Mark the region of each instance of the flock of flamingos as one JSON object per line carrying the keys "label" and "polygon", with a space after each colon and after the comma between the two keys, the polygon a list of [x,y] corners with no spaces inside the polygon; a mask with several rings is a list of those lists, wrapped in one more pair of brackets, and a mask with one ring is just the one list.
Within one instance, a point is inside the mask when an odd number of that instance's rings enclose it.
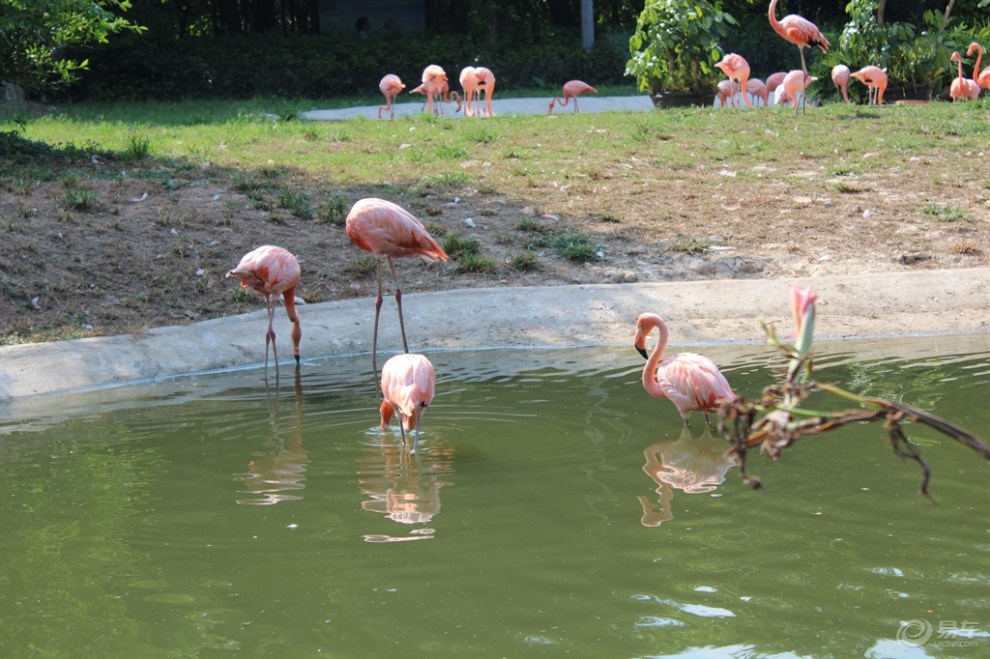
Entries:
{"label": "flock of flamingos", "polygon": [[[795,111],[804,106],[806,86],[818,79],[808,74],[803,49],[817,47],[827,53],[830,43],[815,24],[800,16],[788,15],[778,21],[776,17],[777,0],[771,0],[768,11],[769,25],[779,36],[798,47],[801,60],[801,69],[770,74],[766,81],[750,77],[750,66],[744,57],[735,53],[726,54],[716,65],[728,78],[718,84],[715,100],[719,106],[742,104],[753,108],[752,99],[761,99],[764,106],[769,106],[772,93],[776,107],[794,105]],[[424,69],[421,84],[409,92],[426,95],[426,110],[432,114],[442,113],[443,103],[456,103],[456,111],[464,110],[466,116],[492,116],[491,96],[495,88],[495,76],[487,67],[465,67],[458,77],[464,95],[450,90],[448,76],[442,67],[432,64]],[[980,44],[972,42],[967,51],[967,56],[978,54],[971,78],[966,78],[962,68],[962,55],[956,50],[949,59],[957,66],[958,74],[949,87],[952,101],[978,99],[983,89],[990,90],[990,66],[980,70],[984,50]],[[868,65],[854,72],[844,63],[832,68],[831,77],[846,103],[850,103],[847,86],[851,77],[858,80],[868,88],[868,103],[882,105],[888,79],[886,72],[877,65]],[[397,75],[390,73],[382,78],[379,87],[387,103],[378,108],[378,119],[385,110],[394,118],[394,100],[406,86]],[[577,98],[581,94],[598,92],[595,88],[580,80],[573,80],[563,84],[563,98],[551,98],[548,112],[552,112],[556,103],[565,106],[574,99],[574,111],[578,113]],[[484,93],[484,107],[479,106]]]}
{"label": "flock of flamingos", "polygon": [[[382,295],[382,257],[386,261],[394,284],[403,352],[388,359],[381,370],[380,428],[384,431],[397,413],[403,445],[408,447],[406,433],[413,435],[411,452],[416,452],[420,420],[435,394],[435,369],[426,356],[409,352],[402,313],[401,296],[394,260],[413,255],[432,262],[447,260],[447,254],[416,217],[395,203],[377,198],[364,198],[354,204],[346,219],[346,235],[356,247],[372,253],[375,259],[377,291],[372,346],[372,368],[377,380],[377,341]],[[714,412],[721,401],[736,397],[727,381],[712,360],[690,352],[663,357],[670,333],[663,318],[646,312],[637,319],[634,346],[647,360],[642,377],[644,389],[652,396],[671,400],[687,427],[691,411]],[[266,379],[270,345],[278,378],[278,360],[273,323],[275,305],[281,295],[292,329],[293,354],[298,368],[301,327],[294,294],[302,275],[297,258],[283,247],[264,245],[250,252],[226,275],[237,277],[243,287],[251,287],[265,298],[268,314],[265,362]],[[766,84],[749,78],[749,66],[740,54],[727,54],[717,65],[729,78],[724,98],[733,99],[734,85],[766,100],[770,90],[797,107],[807,84],[816,78],[808,77],[803,49],[817,46],[825,53],[830,44],[813,22],[792,14],[777,21],[774,13],[778,0],[770,0],[769,21],[774,31],[799,49],[802,69],[771,75]],[[491,98],[496,77],[485,67],[466,67],[460,74],[465,115],[492,115]],[[953,100],[977,98],[983,89],[990,89],[990,66],[979,72],[983,49],[974,42],[967,53],[979,52],[973,79],[964,79],[960,53],[951,55],[960,72],[950,88]],[[871,103],[881,104],[888,77],[878,66],[868,66],[852,74],[845,65],[838,65],[831,75],[848,103],[846,84],[851,76],[869,86]],[[411,91],[425,94],[430,113],[439,112],[439,104],[453,97],[461,109],[462,97],[451,91],[443,68],[432,64],[423,72],[423,84]],[[596,90],[580,80],[564,84],[563,97],[550,100],[549,112],[558,103],[564,106],[573,98],[576,112],[578,95]],[[395,98],[404,86],[398,77],[391,73],[383,78],[380,86],[388,102],[378,110],[391,110]],[[656,329],[660,337],[651,355],[646,352],[646,339]],[[752,108],[746,93],[739,96]]]}
{"label": "flock of flamingos", "polygon": [[[376,198],[364,198],[353,205],[346,219],[345,228],[347,236],[356,247],[372,253],[375,257],[377,293],[372,344],[372,368],[377,379],[377,337],[382,303],[382,257],[387,262],[394,284],[403,352],[390,358],[383,366],[380,380],[383,399],[380,405],[381,430],[385,430],[395,414],[399,415],[403,445],[407,446],[406,433],[413,434],[411,453],[416,452],[420,420],[435,394],[435,370],[428,358],[421,354],[409,352],[402,311],[401,297],[394,261],[402,257],[417,256],[431,262],[448,260],[447,254],[417,218],[396,203]],[[726,379],[709,358],[691,353],[679,353],[661,361],[670,333],[663,319],[656,314],[644,313],[638,318],[634,345],[647,361],[643,374],[643,386],[651,396],[670,399],[688,426],[691,411],[713,412],[722,400],[736,397]],[[297,258],[283,247],[264,245],[246,254],[226,276],[238,278],[242,286],[253,288],[265,298],[268,314],[268,328],[266,334],[265,372],[267,377],[269,345],[272,351],[278,378],[278,357],[273,324],[275,306],[281,295],[292,327],[293,354],[298,368],[301,333],[300,317],[296,308],[295,291],[300,282],[301,271]],[[651,355],[646,352],[646,339],[656,328],[660,338]]]}

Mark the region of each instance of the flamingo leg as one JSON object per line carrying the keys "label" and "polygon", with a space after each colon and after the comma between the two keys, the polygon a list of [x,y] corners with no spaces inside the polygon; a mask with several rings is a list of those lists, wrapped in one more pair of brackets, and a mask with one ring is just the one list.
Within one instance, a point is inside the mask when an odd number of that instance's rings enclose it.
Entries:
{"label": "flamingo leg", "polygon": [[[798,45],[802,67],[802,71],[804,75],[802,79],[803,84],[801,101],[800,105],[803,112],[806,112],[806,95],[807,79],[808,77],[805,59],[803,53],[803,48]],[[797,112],[797,104],[796,106],[796,114]]]}
{"label": "flamingo leg", "polygon": [[574,112],[575,114],[579,113],[578,104],[578,100],[576,96],[574,98]]}
{"label": "flamingo leg", "polygon": [[266,299],[269,323],[266,335],[265,375],[265,380],[267,381],[268,358],[269,346],[270,344],[274,359],[276,374],[276,381],[277,383],[279,374],[278,367],[277,347],[275,339],[276,337],[273,327],[274,306],[271,294],[266,294]]}
{"label": "flamingo leg", "polygon": [[397,304],[403,347],[405,353],[409,352],[406,336],[404,329],[404,323],[401,302],[401,294],[393,260],[390,256],[387,257],[389,266],[396,290],[395,297]]}
{"label": "flamingo leg", "polygon": [[373,373],[375,379],[377,380],[378,376],[376,356],[377,352],[377,340],[379,323],[380,311],[383,302],[381,272],[381,264],[380,259],[376,256],[376,270],[377,296],[375,306],[375,313],[373,333],[372,355]]}

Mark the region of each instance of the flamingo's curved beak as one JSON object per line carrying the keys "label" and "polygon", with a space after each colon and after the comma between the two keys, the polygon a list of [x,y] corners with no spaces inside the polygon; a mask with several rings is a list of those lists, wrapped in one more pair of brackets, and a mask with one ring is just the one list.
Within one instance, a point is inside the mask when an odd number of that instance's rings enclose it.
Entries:
{"label": "flamingo's curved beak", "polygon": [[648,359],[649,358],[648,353],[645,348],[641,347],[636,347],[637,351],[642,355],[644,359]]}

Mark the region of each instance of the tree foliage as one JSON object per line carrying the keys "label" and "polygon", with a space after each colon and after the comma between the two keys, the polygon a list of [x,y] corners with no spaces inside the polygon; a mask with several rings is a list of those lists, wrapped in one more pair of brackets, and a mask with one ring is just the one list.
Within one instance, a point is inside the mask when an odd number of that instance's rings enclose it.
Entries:
{"label": "tree foliage", "polygon": [[0,0],[0,79],[9,81],[31,91],[39,92],[74,79],[79,71],[88,67],[88,61],[64,57],[62,52],[67,46],[90,43],[105,43],[111,34],[124,30],[140,31],[140,27],[117,14],[131,8],[128,0]]}

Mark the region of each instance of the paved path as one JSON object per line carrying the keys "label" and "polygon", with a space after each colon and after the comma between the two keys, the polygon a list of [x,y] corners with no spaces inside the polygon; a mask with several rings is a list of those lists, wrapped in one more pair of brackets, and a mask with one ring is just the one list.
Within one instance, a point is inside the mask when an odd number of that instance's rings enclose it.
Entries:
{"label": "paved path", "polygon": [[[638,313],[656,311],[671,323],[673,345],[763,341],[760,319],[779,323],[781,330],[790,331],[789,280],[721,280],[689,282],[513,288],[484,288],[404,295],[407,335],[417,351],[499,348],[626,345],[631,342]],[[258,312],[185,326],[158,328],[136,336],[101,337],[51,343],[0,347],[0,401],[134,382],[156,381],[178,375],[263,364],[267,316],[260,303]],[[821,277],[797,282],[813,286],[820,298],[816,335],[818,339],[976,332],[987,334],[990,351],[990,268]],[[370,352],[374,301],[370,297],[302,306],[302,357],[315,359]],[[385,298],[379,354],[389,354],[400,349],[393,298]],[[283,356],[289,355],[288,322],[279,311],[276,325]]]}
{"label": "paved path", "polygon": [[[647,95],[614,97],[598,96],[590,94],[579,97],[579,108],[581,113],[592,113],[622,111],[639,112],[653,110],[652,100]],[[551,95],[544,98],[516,98],[498,99],[497,89],[491,105],[495,116],[508,115],[520,115],[547,114]],[[310,120],[344,120],[358,117],[377,118],[378,105],[329,110],[314,110],[299,113],[300,118]],[[424,100],[422,96],[416,95],[416,102],[400,102],[395,105],[395,118],[423,113]],[[456,105],[452,104],[444,104],[445,116],[455,118],[465,116],[463,112],[454,112]],[[554,108],[554,114],[573,113],[573,100],[567,106]]]}

